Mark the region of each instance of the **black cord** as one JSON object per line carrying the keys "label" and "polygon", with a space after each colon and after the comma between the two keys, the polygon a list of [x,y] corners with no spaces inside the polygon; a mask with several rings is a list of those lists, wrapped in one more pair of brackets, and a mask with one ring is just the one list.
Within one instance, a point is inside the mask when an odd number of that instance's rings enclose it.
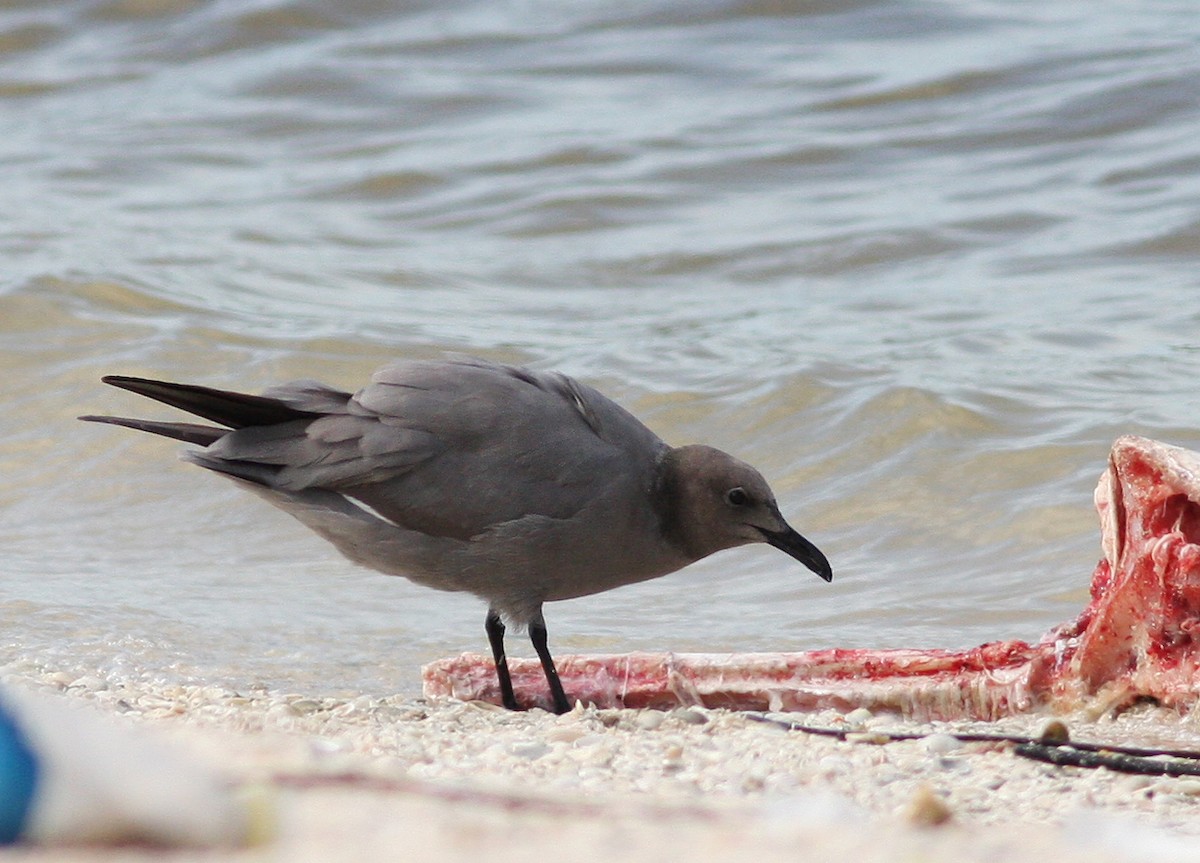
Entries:
{"label": "black cord", "polygon": [[1074,766],[1086,768],[1107,768],[1118,772],[1173,776],[1200,776],[1200,750],[1164,749],[1070,741],[1067,737],[1066,727],[1060,723],[1054,723],[1040,736],[979,732],[864,732],[860,730],[813,726],[758,714],[745,714],[749,719],[794,731],[844,740],[857,735],[868,734],[879,743],[920,740],[940,733],[963,742],[988,742],[1014,744],[1013,751],[1018,756],[1059,766]]}
{"label": "black cord", "polygon": [[[1164,776],[1200,776],[1200,753],[1171,751],[1146,755],[1131,755],[1117,747],[1098,747],[1094,745],[1054,744],[1032,742],[1015,745],[1014,753],[1023,757],[1059,766],[1074,766],[1086,768],[1106,768],[1117,772]],[[1170,760],[1159,759],[1161,755],[1169,756]]]}

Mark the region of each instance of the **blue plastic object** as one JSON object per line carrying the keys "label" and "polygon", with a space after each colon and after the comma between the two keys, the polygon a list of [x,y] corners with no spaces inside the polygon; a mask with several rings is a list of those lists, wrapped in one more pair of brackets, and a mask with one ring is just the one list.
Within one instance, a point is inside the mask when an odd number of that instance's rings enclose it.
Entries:
{"label": "blue plastic object", "polygon": [[0,701],[0,843],[9,844],[19,839],[26,822],[37,783],[37,760],[23,733],[4,703]]}

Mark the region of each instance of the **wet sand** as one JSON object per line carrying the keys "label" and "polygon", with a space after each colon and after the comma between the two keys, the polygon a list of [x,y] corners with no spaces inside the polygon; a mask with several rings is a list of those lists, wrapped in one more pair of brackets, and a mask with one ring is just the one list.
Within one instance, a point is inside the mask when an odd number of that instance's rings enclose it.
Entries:
{"label": "wet sand", "polygon": [[[53,691],[166,740],[238,782],[264,790],[275,811],[274,839],[259,847],[233,851],[171,851],[169,859],[404,860],[738,860],[975,861],[1025,861],[1051,853],[1058,861],[1189,860],[1200,831],[1200,779],[1151,777],[1046,765],[1018,757],[1005,745],[958,742],[948,733],[974,729],[1037,735],[1049,718],[1025,715],[998,723],[922,723],[858,711],[846,716],[831,711],[794,717],[812,725],[856,729],[851,742],[786,730],[726,711],[689,708],[666,712],[580,708],[560,718],[538,710],[513,714],[483,703],[431,702],[407,696],[334,698],[260,690],[234,691],[215,686],[161,687],[46,672],[5,675],[8,683]],[[1200,749],[1200,731],[1193,720],[1153,708],[1139,708],[1111,718],[1065,717],[1074,739]],[[159,858],[161,849],[58,849],[22,849],[20,859],[56,861]],[[922,740],[884,742],[888,731],[928,732]]]}

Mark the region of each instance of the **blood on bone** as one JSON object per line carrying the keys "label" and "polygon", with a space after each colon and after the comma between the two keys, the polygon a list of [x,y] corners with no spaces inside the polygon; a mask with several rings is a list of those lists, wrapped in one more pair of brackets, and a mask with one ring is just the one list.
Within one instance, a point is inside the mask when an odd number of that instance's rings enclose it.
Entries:
{"label": "blood on bone", "polygon": [[[1018,640],[990,642],[970,649],[833,649],[780,653],[712,654],[632,654],[561,657],[559,675],[570,698],[601,707],[662,708],[690,705],[746,710],[870,709],[929,719],[988,719],[1038,709],[1062,712],[1078,709],[1111,710],[1145,699],[1183,710],[1196,704],[1200,690],[1200,454],[1140,437],[1124,436],[1114,443],[1107,468],[1096,489],[1095,502],[1101,523],[1102,557],[1092,576],[1090,601],[1076,620],[1054,627],[1034,645]],[[426,696],[500,702],[492,658],[468,654],[431,663],[422,671]],[[521,705],[550,707],[549,693],[538,661],[509,659],[515,694]]]}

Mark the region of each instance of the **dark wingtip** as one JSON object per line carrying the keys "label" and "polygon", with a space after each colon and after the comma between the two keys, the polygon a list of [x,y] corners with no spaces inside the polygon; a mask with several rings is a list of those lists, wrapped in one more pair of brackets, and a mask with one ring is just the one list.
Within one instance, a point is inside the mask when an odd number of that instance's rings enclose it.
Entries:
{"label": "dark wingtip", "polygon": [[164,383],[156,380],[124,375],[105,375],[100,378],[102,383],[137,393],[142,395],[145,387],[150,386],[162,385]]}
{"label": "dark wingtip", "polygon": [[287,402],[274,397],[246,394],[190,384],[186,384],[122,375],[105,375],[100,378],[103,383],[149,398],[231,428],[276,424],[319,417],[319,413],[292,407]]}
{"label": "dark wingtip", "polygon": [[164,422],[123,417],[95,415],[78,416],[79,420],[119,426],[162,436],[185,442],[207,447],[228,433],[227,429],[213,427],[190,423]]}

